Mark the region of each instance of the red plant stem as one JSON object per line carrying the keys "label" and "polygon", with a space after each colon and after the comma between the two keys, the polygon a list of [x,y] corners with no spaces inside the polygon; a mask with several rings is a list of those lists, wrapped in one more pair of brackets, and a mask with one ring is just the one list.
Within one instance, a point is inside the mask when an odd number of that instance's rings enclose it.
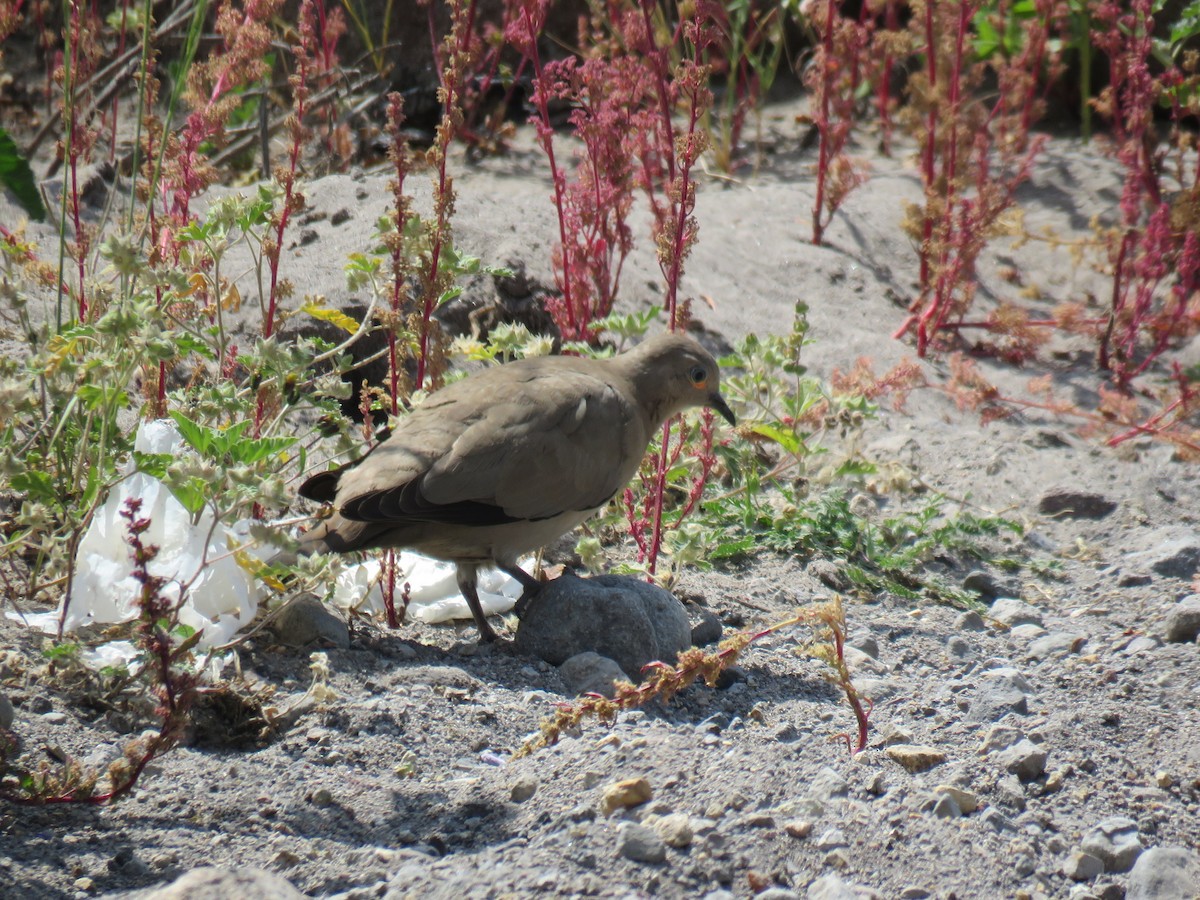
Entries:
{"label": "red plant stem", "polygon": [[830,124],[829,119],[830,96],[833,89],[835,5],[834,0],[826,0],[826,10],[825,25],[822,41],[823,50],[822,59],[820,111],[817,123],[820,136],[818,155],[816,195],[812,216],[812,242],[816,247],[822,244],[823,233],[822,212],[824,204],[824,195],[829,163]]}
{"label": "red plant stem", "polygon": [[[663,134],[665,139],[661,141],[659,149],[666,161],[667,183],[672,183],[676,176],[676,163],[673,138],[675,131],[671,116],[670,94],[667,81],[665,50],[657,45],[654,38],[655,30],[651,13],[657,4],[644,2],[639,5],[643,15],[648,44],[647,57],[650,60],[656,83],[656,93],[659,100],[660,113],[663,121]],[[678,38],[678,28],[675,36]]]}
{"label": "red plant stem", "polygon": [[[931,99],[927,114],[925,143],[922,156],[922,172],[927,192],[931,190],[935,180],[935,167],[938,119],[938,108],[932,97],[936,90],[937,76],[937,60],[934,27],[934,12],[935,0],[927,0],[925,8],[925,21],[928,88]],[[928,211],[928,198],[922,228],[922,242],[919,251],[919,282],[921,294],[926,294],[929,286],[929,269],[928,248],[933,234],[933,221]],[[918,344],[918,354],[924,356],[924,347]]]}
{"label": "red plant stem", "polygon": [[[890,49],[884,57],[877,97],[877,104],[880,117],[882,136],[882,151],[885,156],[890,156],[891,147],[892,123],[890,116],[891,98],[891,79],[894,62]],[[888,31],[893,33],[898,30],[896,7],[897,0],[885,0],[885,26]],[[869,7],[864,4],[864,11]]]}
{"label": "red plant stem", "polygon": [[[949,87],[949,134],[947,138],[942,173],[945,195],[944,217],[949,218],[954,215],[957,189],[958,116],[961,99],[961,79],[965,37],[969,21],[968,0],[959,0],[959,15]],[[918,322],[918,355],[923,356],[933,335],[943,321],[950,304],[950,290],[954,280],[949,278],[946,255],[949,251],[943,249],[933,299]],[[926,222],[931,234],[932,219],[927,216]]]}
{"label": "red plant stem", "polygon": [[[535,77],[540,87],[532,94],[541,122],[542,145],[547,155],[555,196],[555,207],[557,212],[561,246],[565,257],[569,246],[566,229],[565,212],[565,177],[558,167],[554,151],[553,134],[547,100],[548,85],[544,85],[545,74],[537,47],[538,31],[534,26],[528,7],[523,7],[521,13],[529,35],[529,50],[525,55],[532,63]],[[572,333],[577,333],[577,323],[575,315],[575,304],[571,295],[570,278],[565,275],[570,270],[564,257],[563,276],[557,280],[563,296],[564,306]]]}
{"label": "red plant stem", "polygon": [[1098,367],[1103,371],[1109,371],[1111,367],[1110,344],[1117,317],[1122,305],[1122,281],[1128,247],[1134,236],[1133,231],[1127,231],[1122,239],[1113,272],[1113,284],[1110,316],[1107,328],[1101,340],[1098,355]]}
{"label": "red plant stem", "polygon": [[863,751],[866,747],[869,724],[870,701],[865,710],[862,701],[849,678],[844,656],[844,635],[840,628],[830,627],[831,635],[836,654],[839,683],[843,688],[848,702],[854,713],[858,727],[857,744],[852,744],[849,735],[844,735],[848,751],[853,754]]}
{"label": "red plant stem", "polygon": [[66,123],[68,132],[67,139],[69,150],[68,164],[70,175],[70,204],[76,242],[76,260],[79,283],[77,311],[80,323],[87,320],[88,307],[85,285],[87,246],[81,223],[78,183],[78,162],[79,154],[75,91],[76,81],[79,77],[79,46],[82,32],[81,13],[78,0],[72,0],[70,7],[70,21],[67,27],[74,33],[70,43],[70,64],[71,84],[65,84],[64,89],[70,96],[64,98],[64,105],[70,109],[69,119]]}
{"label": "red plant stem", "polygon": [[656,572],[657,558],[661,550],[663,533],[662,522],[666,480],[668,448],[672,429],[672,420],[662,425],[661,443],[650,490],[650,496],[652,501],[651,536],[647,558],[648,562],[647,571],[652,577]]}
{"label": "red plant stem", "polygon": [[[395,202],[394,223],[396,239],[391,248],[392,270],[392,290],[391,305],[394,318],[398,320],[402,312],[406,271],[403,242],[408,218],[403,190],[408,167],[407,153],[401,128],[403,121],[402,99],[397,93],[389,97],[389,124],[394,145],[392,154],[395,172],[393,191]],[[382,591],[387,624],[390,629],[398,629],[403,618],[396,610],[395,597],[398,562],[395,549],[387,549],[382,563],[383,567]],[[394,326],[388,333],[389,380],[392,417],[399,414],[400,363]]]}

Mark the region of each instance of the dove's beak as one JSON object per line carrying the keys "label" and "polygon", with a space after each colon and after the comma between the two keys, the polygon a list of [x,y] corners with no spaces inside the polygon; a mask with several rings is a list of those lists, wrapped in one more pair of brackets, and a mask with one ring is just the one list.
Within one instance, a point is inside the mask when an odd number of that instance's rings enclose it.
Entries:
{"label": "dove's beak", "polygon": [[736,417],[722,396],[718,392],[714,392],[708,395],[708,401],[707,405],[719,412],[726,421],[732,426],[736,426]]}

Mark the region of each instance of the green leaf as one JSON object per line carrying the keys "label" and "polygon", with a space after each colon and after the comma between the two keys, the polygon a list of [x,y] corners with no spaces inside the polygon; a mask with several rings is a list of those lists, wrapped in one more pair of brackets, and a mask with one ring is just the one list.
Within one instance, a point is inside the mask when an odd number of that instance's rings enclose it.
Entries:
{"label": "green leaf", "polygon": [[193,516],[205,506],[205,493],[209,483],[198,477],[191,477],[184,482],[171,485],[170,490],[175,497]]}
{"label": "green leaf", "polygon": [[161,480],[166,476],[167,469],[174,460],[174,455],[167,453],[145,453],[134,450],[132,456],[137,471]]}
{"label": "green leaf", "polygon": [[24,492],[32,499],[50,503],[53,506],[57,507],[59,502],[51,475],[45,472],[28,470],[13,475],[10,481],[11,487],[18,492]]}
{"label": "green leaf", "polygon": [[803,447],[803,443],[795,433],[775,425],[764,423],[757,423],[751,427],[751,431],[776,442],[787,452],[794,455],[798,454]]}
{"label": "green leaf", "polygon": [[234,462],[242,464],[251,464],[275,455],[296,443],[297,437],[268,437],[244,441],[232,446],[228,451]]}
{"label": "green leaf", "polygon": [[211,431],[194,422],[178,411],[171,411],[169,414],[176,423],[185,441],[201,454],[207,456],[212,447]]}
{"label": "green leaf", "polygon": [[45,221],[46,212],[32,172],[26,160],[21,156],[15,143],[4,128],[0,126],[0,182],[12,192],[21,206],[30,217],[36,221]]}

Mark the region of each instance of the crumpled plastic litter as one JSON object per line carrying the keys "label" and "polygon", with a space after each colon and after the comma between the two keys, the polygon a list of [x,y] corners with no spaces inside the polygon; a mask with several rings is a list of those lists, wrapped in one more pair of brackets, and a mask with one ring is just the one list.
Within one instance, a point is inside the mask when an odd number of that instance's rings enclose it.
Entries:
{"label": "crumpled plastic litter", "polygon": [[[204,509],[196,521],[162,481],[135,470],[131,461],[125,478],[113,487],[77,547],[74,582],[63,627],[65,634],[89,624],[113,624],[133,620],[138,614],[136,599],[142,586],[134,578],[126,521],[119,515],[130,497],[143,500],[138,515],[151,521],[142,541],[159,549],[148,567],[150,573],[168,580],[164,595],[176,601],[186,583],[187,595],[178,620],[202,633],[196,647],[202,650],[227,643],[254,618],[268,591],[233,558],[232,550],[237,547],[265,560],[277,552],[271,547],[255,548],[249,538],[249,519],[229,525],[214,522],[211,511]],[[402,574],[397,581],[397,592],[407,582],[410,586],[410,613],[422,622],[435,623],[472,616],[458,589],[454,565],[404,550],[397,555]],[[385,611],[380,581],[382,563],[377,559],[346,566],[338,576],[331,601],[344,610],[380,615]],[[523,591],[520,583],[501,571],[481,571],[477,589],[486,614],[510,611]],[[172,419],[141,423],[134,440],[138,452],[176,454],[185,442]],[[138,654],[130,642],[116,640],[82,652],[81,659],[92,668],[128,664]],[[48,613],[8,613],[8,617],[50,634],[57,633],[61,607]]]}
{"label": "crumpled plastic litter", "polygon": [[[187,596],[179,614],[179,622],[202,632],[197,647],[204,649],[226,643],[253,619],[266,589],[233,559],[232,549],[248,547],[249,521],[241,521],[231,526],[215,522],[211,511],[205,508],[196,520],[159,479],[136,471],[131,461],[125,478],[112,488],[77,547],[74,580],[62,630],[70,633],[85,625],[121,623],[136,618],[140,584],[134,577],[126,520],[119,515],[130,497],[143,500],[138,515],[151,521],[142,541],[159,549],[147,567],[151,574],[168,579],[163,595],[177,601],[187,584]],[[184,441],[172,420],[157,420],[140,424],[135,439],[135,449],[143,453],[177,453]],[[51,634],[57,632],[63,606],[53,613],[8,615]]]}
{"label": "crumpled plastic litter", "polygon": [[[420,621],[433,624],[455,619],[469,619],[473,616],[457,585],[455,565],[408,551],[401,551],[396,554],[400,572],[396,580],[396,603],[400,602],[400,593],[405,583],[409,584],[409,613]],[[374,559],[346,567],[337,577],[332,598],[334,605],[344,610],[379,615],[385,610],[381,582],[382,562],[378,559]],[[481,605],[486,615],[506,613],[514,607],[523,590],[520,582],[503,572],[488,569],[480,572],[477,587]]]}

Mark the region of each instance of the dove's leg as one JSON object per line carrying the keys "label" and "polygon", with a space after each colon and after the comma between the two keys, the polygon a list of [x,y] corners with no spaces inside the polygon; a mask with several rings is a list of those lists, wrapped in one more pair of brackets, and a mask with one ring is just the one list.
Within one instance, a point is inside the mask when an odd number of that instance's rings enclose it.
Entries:
{"label": "dove's leg", "polygon": [[477,566],[473,565],[460,563],[457,568],[456,580],[461,593],[466,600],[479,630],[481,642],[492,642],[496,640],[497,636],[485,617],[477,591]]}
{"label": "dove's leg", "polygon": [[514,606],[514,611],[518,618],[522,618],[529,604],[541,589],[542,583],[527,573],[518,565],[498,562],[496,567],[521,583],[523,590],[522,594]]}

